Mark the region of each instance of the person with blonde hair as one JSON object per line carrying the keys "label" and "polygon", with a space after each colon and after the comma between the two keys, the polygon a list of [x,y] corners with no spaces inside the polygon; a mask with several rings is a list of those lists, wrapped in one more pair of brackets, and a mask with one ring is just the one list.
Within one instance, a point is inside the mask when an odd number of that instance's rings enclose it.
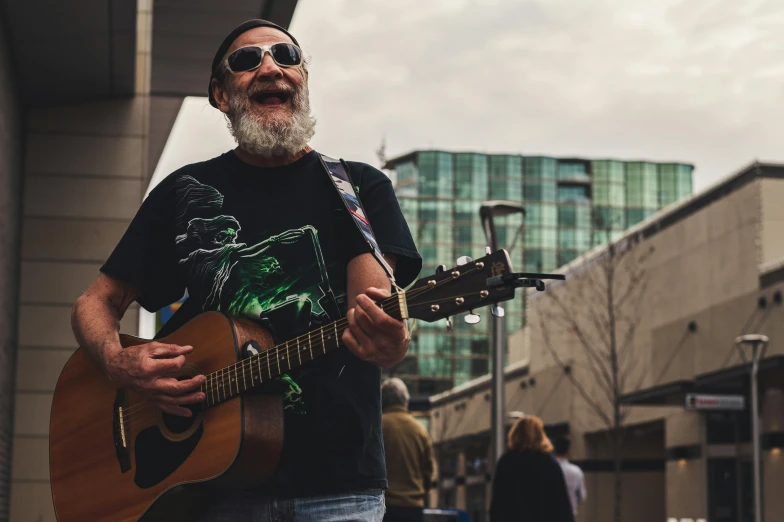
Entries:
{"label": "person with blonde hair", "polygon": [[508,434],[507,450],[496,464],[493,476],[490,522],[573,522],[574,518],[561,467],[552,455],[553,446],[545,432],[543,422],[537,416],[525,415],[514,423]]}

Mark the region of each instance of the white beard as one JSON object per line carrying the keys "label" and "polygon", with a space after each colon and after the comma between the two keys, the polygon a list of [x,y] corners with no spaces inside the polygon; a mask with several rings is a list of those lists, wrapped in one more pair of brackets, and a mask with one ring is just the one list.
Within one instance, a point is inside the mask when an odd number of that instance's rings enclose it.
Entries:
{"label": "white beard", "polygon": [[[229,112],[227,116],[230,130],[240,148],[254,155],[263,157],[282,156],[291,156],[303,150],[315,132],[316,120],[310,112],[308,83],[303,83],[301,87],[293,93],[290,99],[292,115],[283,122],[279,118],[263,119],[253,113],[249,93],[229,89]],[[292,91],[289,86],[285,90]]]}

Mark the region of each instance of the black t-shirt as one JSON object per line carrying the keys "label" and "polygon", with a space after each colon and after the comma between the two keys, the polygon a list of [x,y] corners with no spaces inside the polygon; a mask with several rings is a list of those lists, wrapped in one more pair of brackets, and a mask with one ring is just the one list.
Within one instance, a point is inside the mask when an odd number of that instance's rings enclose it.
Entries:
{"label": "black t-shirt", "polygon": [[[346,311],[346,272],[348,260],[371,250],[354,224],[315,151],[284,167],[262,168],[245,164],[231,151],[206,162],[189,165],[168,176],[150,193],[101,271],[140,289],[139,304],[152,312],[180,299],[187,289],[188,298],[157,336],[164,336],[203,311],[213,310],[265,320],[279,343],[343,317]],[[265,491],[282,496],[298,496],[387,487],[381,430],[380,368],[358,359],[344,347],[289,373],[277,383],[284,395],[285,439],[280,465]],[[387,176],[366,164],[348,162],[352,179],[382,251],[397,256],[396,279],[402,287],[416,278],[422,263]]]}

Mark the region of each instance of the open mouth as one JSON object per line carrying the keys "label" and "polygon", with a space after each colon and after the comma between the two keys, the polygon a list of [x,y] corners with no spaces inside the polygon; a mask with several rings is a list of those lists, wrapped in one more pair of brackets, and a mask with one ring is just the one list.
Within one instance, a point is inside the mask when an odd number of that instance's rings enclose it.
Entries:
{"label": "open mouth", "polygon": [[255,94],[252,99],[255,103],[266,106],[272,106],[285,104],[290,100],[291,96],[290,94],[284,91],[276,91],[266,91]]}

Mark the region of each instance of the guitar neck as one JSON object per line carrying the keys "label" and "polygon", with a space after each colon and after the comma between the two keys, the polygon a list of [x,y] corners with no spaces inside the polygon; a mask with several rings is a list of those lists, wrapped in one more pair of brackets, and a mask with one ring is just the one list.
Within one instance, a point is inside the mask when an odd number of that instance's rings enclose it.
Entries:
{"label": "guitar neck", "polygon": [[[202,404],[203,408],[211,407],[231,399],[245,392],[256,388],[319,357],[335,351],[341,346],[340,340],[343,332],[348,326],[347,318],[341,319],[275,346],[263,352],[243,359],[231,365],[206,375],[206,381],[201,387],[201,391],[205,393],[206,397]],[[388,314],[397,319],[401,319],[400,299],[396,294],[376,304]]]}

